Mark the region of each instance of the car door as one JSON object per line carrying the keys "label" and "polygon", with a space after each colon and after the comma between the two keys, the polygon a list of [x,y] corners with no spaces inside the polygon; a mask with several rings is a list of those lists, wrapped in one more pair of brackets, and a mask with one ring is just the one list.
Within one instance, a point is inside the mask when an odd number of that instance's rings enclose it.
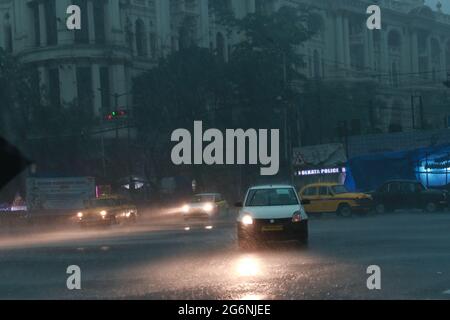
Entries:
{"label": "car door", "polygon": [[413,188],[414,190],[413,194],[414,202],[414,208],[421,209],[423,209],[429,200],[426,193],[426,189],[424,185],[422,183],[418,182],[414,184]]}
{"label": "car door", "polygon": [[335,203],[334,197],[332,193],[330,191],[328,186],[320,186],[318,192],[318,205],[320,212],[333,212],[337,210]]}
{"label": "car door", "polygon": [[415,187],[416,183],[408,182],[403,182],[402,185],[401,190],[402,190],[400,198],[400,203],[402,208],[416,208],[419,202],[418,196],[416,192],[415,193],[416,188]]}
{"label": "car door", "polygon": [[308,200],[309,202],[310,203],[304,205],[304,208],[307,213],[313,213],[320,212],[319,202],[318,187],[314,186],[309,186],[311,187],[306,187],[302,192],[300,196],[302,200]]}
{"label": "car door", "polygon": [[389,184],[388,192],[385,194],[384,199],[385,197],[384,203],[386,207],[390,210],[393,210],[398,209],[403,207],[403,204],[402,187],[400,182],[393,182]]}

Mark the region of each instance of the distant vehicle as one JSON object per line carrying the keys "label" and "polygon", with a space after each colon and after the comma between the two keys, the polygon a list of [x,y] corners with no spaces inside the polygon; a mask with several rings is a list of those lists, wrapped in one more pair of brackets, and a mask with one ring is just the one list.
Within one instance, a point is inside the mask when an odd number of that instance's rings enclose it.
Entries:
{"label": "distant vehicle", "polygon": [[317,183],[308,185],[302,188],[299,193],[302,200],[309,200],[309,204],[303,206],[308,214],[312,214],[329,213],[334,212],[343,217],[349,217],[356,213],[366,213],[373,208],[373,203],[372,198],[369,194],[349,192],[344,185],[333,183]]}
{"label": "distant vehicle", "polygon": [[374,200],[376,212],[381,213],[393,211],[397,209],[422,209],[428,212],[434,212],[448,206],[448,192],[444,190],[439,190],[427,189],[421,182],[412,180],[394,180],[386,182],[374,192],[372,194]]}
{"label": "distant vehicle", "polygon": [[244,202],[235,204],[240,210],[237,221],[237,233],[239,246],[242,248],[247,248],[258,244],[262,241],[278,240],[285,241],[297,241],[305,246],[308,242],[308,217],[296,192],[294,187],[287,185],[269,185],[265,186],[259,186],[250,188],[247,192]]}
{"label": "distant vehicle", "polygon": [[80,225],[84,227],[92,225],[112,225],[124,223],[135,223],[138,215],[137,208],[125,198],[120,196],[106,196],[87,201],[85,205],[86,209],[77,213],[77,218]]}
{"label": "distant vehicle", "polygon": [[447,190],[445,191],[450,192],[450,183],[448,184],[447,184],[439,186],[431,186],[428,188],[432,189],[441,190]]}
{"label": "distant vehicle", "polygon": [[229,212],[229,206],[227,202],[220,193],[204,193],[202,194],[198,194],[192,197],[190,201],[182,207],[182,213],[185,220],[196,219],[209,219],[220,216],[227,215]]}

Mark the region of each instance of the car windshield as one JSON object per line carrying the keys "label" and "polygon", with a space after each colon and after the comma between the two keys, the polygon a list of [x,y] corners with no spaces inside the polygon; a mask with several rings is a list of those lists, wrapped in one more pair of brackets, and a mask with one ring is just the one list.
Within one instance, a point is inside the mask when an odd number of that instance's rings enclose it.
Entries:
{"label": "car windshield", "polygon": [[276,189],[270,188],[272,189],[254,189],[250,190],[246,202],[246,206],[250,207],[259,206],[275,206],[298,205],[298,200],[296,194],[292,188],[280,188]]}
{"label": "car windshield", "polygon": [[96,200],[91,200],[89,203],[89,207],[95,208],[98,207],[113,207],[117,205],[117,200],[113,199],[94,199]]}
{"label": "car windshield", "polygon": [[195,195],[191,200],[192,203],[197,203],[210,202],[214,202],[215,198],[214,199],[214,195]]}
{"label": "car windshield", "polygon": [[336,186],[332,186],[331,188],[334,194],[342,194],[347,193],[349,192],[347,188],[343,185],[338,185]]}

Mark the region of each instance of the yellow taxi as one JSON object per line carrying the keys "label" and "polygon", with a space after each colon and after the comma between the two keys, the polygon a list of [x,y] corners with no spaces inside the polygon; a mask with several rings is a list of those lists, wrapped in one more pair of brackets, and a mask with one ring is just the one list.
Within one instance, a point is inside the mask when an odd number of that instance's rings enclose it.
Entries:
{"label": "yellow taxi", "polygon": [[337,183],[318,183],[305,186],[300,190],[299,195],[302,200],[306,200],[304,207],[308,214],[312,214],[329,213],[334,212],[343,217],[350,217],[354,213],[365,213],[371,210],[373,205],[373,201],[371,196],[367,194],[350,192],[345,186]]}
{"label": "yellow taxi", "polygon": [[77,218],[80,225],[84,227],[91,225],[113,225],[127,222],[132,223],[136,222],[137,216],[137,209],[126,197],[110,195],[89,200],[85,204],[85,209],[77,213]]}

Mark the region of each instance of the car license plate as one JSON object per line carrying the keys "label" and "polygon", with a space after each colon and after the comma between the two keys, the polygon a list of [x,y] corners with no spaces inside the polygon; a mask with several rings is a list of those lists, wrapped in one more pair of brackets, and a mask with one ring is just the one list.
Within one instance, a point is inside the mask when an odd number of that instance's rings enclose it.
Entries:
{"label": "car license plate", "polygon": [[262,227],[262,231],[265,232],[276,232],[283,231],[283,226],[281,225],[274,225],[272,226],[266,226]]}

